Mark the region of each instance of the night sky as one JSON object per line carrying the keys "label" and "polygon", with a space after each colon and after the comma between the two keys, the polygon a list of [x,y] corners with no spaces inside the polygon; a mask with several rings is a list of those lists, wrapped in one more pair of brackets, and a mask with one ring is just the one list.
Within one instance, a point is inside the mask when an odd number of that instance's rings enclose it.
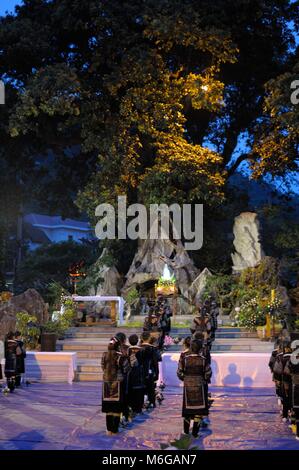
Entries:
{"label": "night sky", "polygon": [[21,4],[21,0],[0,0],[0,15],[3,15],[7,12],[5,11],[12,12],[13,12],[15,4],[16,5]]}

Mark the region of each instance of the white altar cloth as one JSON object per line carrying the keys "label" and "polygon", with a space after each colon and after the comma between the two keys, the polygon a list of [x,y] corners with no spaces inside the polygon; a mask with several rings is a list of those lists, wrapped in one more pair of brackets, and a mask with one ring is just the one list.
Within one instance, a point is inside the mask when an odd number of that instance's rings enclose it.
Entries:
{"label": "white altar cloth", "polygon": [[66,382],[70,384],[74,381],[77,364],[77,352],[50,352],[28,351],[26,359],[26,380],[32,381],[49,382]]}
{"label": "white altar cloth", "polygon": [[117,296],[102,296],[98,295],[92,296],[84,296],[74,295],[71,297],[74,301],[81,302],[107,302],[116,301],[118,304],[118,325],[123,325],[124,321],[124,309],[125,301],[123,297]]}
{"label": "white altar cloth", "polygon": [[[211,384],[213,386],[242,387],[256,388],[261,387],[273,387],[272,377],[268,365],[270,357],[268,353],[212,353],[212,360],[211,364],[213,373]],[[167,352],[163,354],[162,368],[162,379],[165,384],[171,386],[182,386],[182,382],[178,379],[176,373],[180,352]]]}

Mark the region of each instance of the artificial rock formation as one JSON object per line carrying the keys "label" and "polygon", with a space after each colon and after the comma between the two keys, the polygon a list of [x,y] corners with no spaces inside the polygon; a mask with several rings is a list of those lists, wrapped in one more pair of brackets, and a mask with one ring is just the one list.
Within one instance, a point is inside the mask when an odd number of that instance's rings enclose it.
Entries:
{"label": "artificial rock formation", "polygon": [[26,312],[31,315],[34,315],[37,319],[39,324],[44,324],[48,319],[48,308],[42,297],[40,295],[35,289],[28,289],[23,293],[19,295],[13,297],[8,301],[0,304],[0,339],[10,331],[15,329],[16,319],[16,314],[20,312]]}
{"label": "artificial rock formation", "polygon": [[176,279],[177,286],[182,294],[188,298],[188,290],[190,285],[199,273],[188,253],[180,240],[172,241],[168,239],[159,239],[155,240],[147,239],[140,242],[139,246],[129,270],[126,276],[126,281],[122,291],[124,295],[127,292],[132,288],[150,281],[156,281],[163,275],[165,264],[167,265],[171,273],[173,273]]}
{"label": "artificial rock formation", "polygon": [[249,267],[256,267],[264,256],[260,240],[260,227],[257,214],[250,212],[244,212],[235,218],[233,230],[234,238],[234,245],[235,251],[232,255],[233,265],[233,272],[237,273]]}
{"label": "artificial rock formation", "polygon": [[[90,289],[90,295],[116,296],[120,294],[121,281],[122,281],[120,274],[115,266],[109,266],[105,264],[105,259],[108,255],[107,249],[105,248],[102,253],[95,265],[96,272],[93,276],[96,278],[90,283],[94,285],[94,287]],[[93,282],[98,279],[98,282]]]}
{"label": "artificial rock formation", "polygon": [[197,305],[198,304],[202,301],[202,296],[206,287],[207,282],[208,278],[212,276],[212,274],[209,270],[208,268],[204,268],[202,272],[195,278],[190,287],[188,293],[188,297],[193,303]]}

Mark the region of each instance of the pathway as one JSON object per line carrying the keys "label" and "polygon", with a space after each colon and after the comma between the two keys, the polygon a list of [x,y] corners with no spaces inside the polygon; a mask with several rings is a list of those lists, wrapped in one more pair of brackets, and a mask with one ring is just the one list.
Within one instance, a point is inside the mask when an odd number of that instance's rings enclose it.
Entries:
{"label": "pathway", "polygon": [[[117,436],[112,438],[105,435],[105,417],[100,411],[100,383],[86,383],[62,384],[33,384],[10,395],[0,395],[0,449],[70,449],[160,449],[160,443],[165,443],[180,436],[182,426],[181,409],[181,397],[182,389],[174,388],[165,390],[165,399],[162,406],[142,417],[137,418],[132,425]],[[275,395],[273,389],[250,389],[212,388],[211,392],[215,401],[210,414],[211,424],[195,442],[201,449],[264,449],[299,450],[299,443],[285,424],[280,421]]]}

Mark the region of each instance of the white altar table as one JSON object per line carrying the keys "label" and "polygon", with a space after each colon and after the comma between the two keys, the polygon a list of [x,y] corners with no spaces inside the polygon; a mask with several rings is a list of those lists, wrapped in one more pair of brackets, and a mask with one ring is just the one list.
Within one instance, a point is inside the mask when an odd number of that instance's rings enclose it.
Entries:
{"label": "white altar table", "polygon": [[[212,363],[211,363],[213,374],[211,384],[213,386],[242,387],[256,388],[259,387],[273,387],[272,377],[268,365],[270,357],[268,353],[212,353]],[[166,385],[173,386],[182,386],[182,382],[180,382],[176,375],[177,365],[179,359],[180,353],[176,352],[167,352],[163,354],[162,366],[160,369],[162,372],[162,379]]]}

